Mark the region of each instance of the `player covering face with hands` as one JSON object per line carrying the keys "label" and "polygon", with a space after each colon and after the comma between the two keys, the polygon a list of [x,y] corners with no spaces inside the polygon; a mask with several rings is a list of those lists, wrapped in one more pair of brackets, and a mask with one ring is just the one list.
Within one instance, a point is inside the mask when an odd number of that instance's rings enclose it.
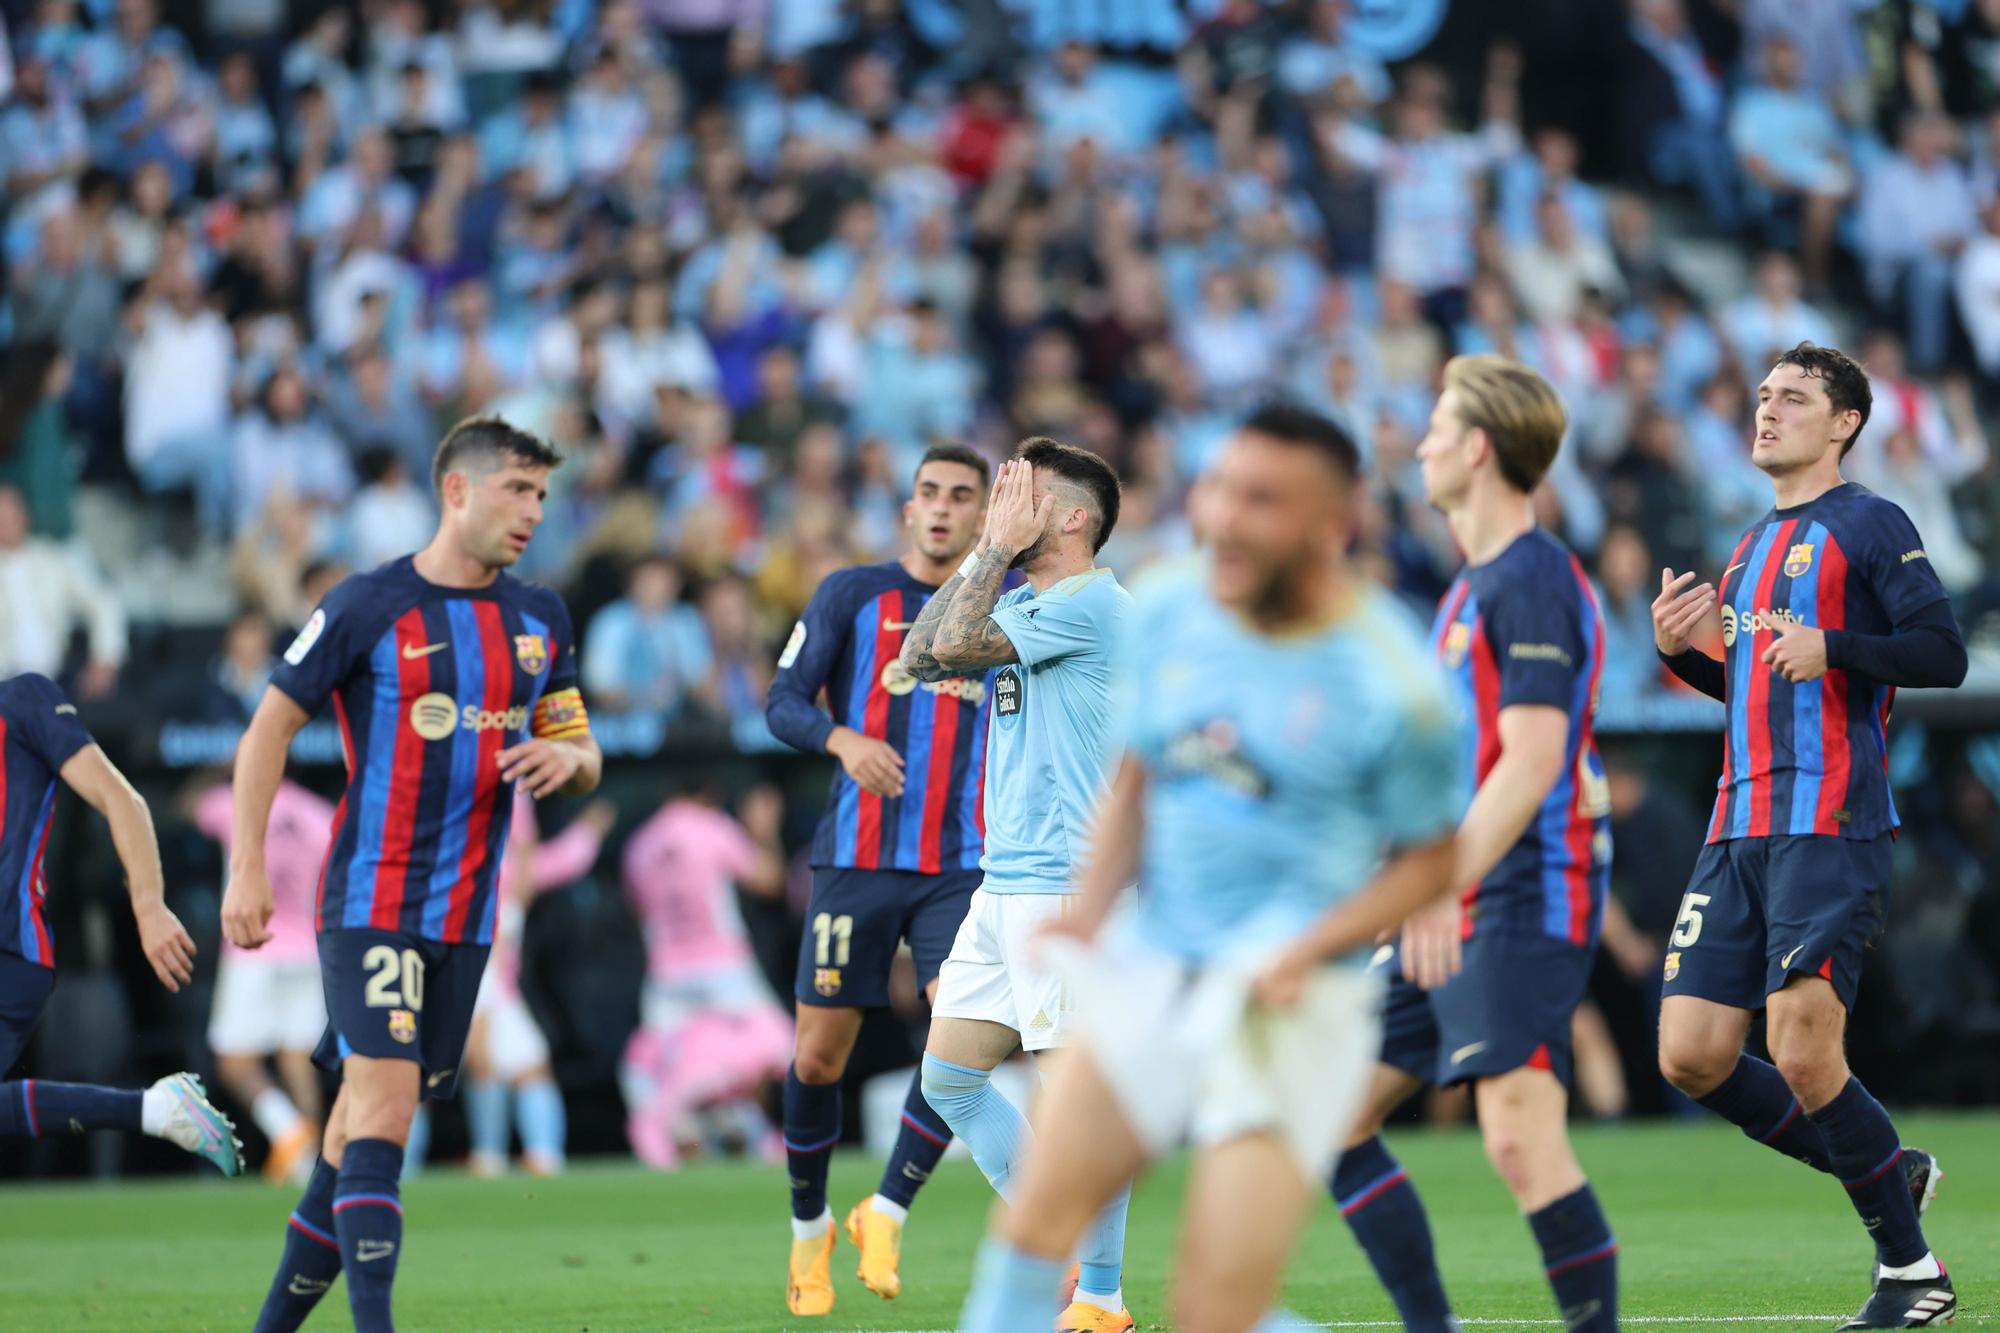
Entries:
{"label": "player covering face with hands", "polygon": [[[1034,1329],[1053,1306],[1065,1262],[1095,1214],[1151,1160],[1189,1141],[1197,1148],[1175,1277],[1175,1328],[1240,1333],[1264,1318],[1322,1172],[1359,1100],[1376,1047],[1378,986],[1358,950],[1449,889],[1453,826],[1464,803],[1463,756],[1442,681],[1409,617],[1347,564],[1359,463],[1355,445],[1331,422],[1294,408],[1263,410],[1232,435],[1198,490],[1194,518],[1208,551],[1148,576],[1118,630],[1111,687],[1116,775],[1098,811],[1073,902],[1042,922],[1041,952],[1075,995],[1072,1044],[1037,1104],[1037,1130],[982,1255],[961,1326],[978,1333]],[[1137,909],[1107,926],[1126,886],[1137,879]]]}

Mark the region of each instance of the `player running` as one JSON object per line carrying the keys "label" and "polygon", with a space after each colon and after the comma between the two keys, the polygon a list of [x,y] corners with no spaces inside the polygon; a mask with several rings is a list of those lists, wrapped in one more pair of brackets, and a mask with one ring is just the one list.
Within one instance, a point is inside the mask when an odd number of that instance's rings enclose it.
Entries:
{"label": "player running", "polygon": [[[210,1012],[208,1039],[223,1087],[249,1110],[270,1144],[263,1174],[273,1183],[303,1184],[310,1175],[320,1136],[321,1086],[311,1055],[327,1023],[314,932],[318,877],[336,826],[334,805],[287,779],[273,797],[266,845],[274,911],[267,925],[271,940],[253,953],[223,940]],[[216,783],[196,801],[195,825],[227,852],[233,837],[232,795],[227,783]],[[273,1081],[265,1061],[274,1063],[279,1079]]]}
{"label": "player running", "polygon": [[[1941,1173],[1928,1155],[1902,1146],[1891,1120],[1845,1063],[1844,1034],[1868,947],[1882,930],[1897,816],[1888,784],[1884,728],[1897,687],[1957,687],[1968,659],[1946,596],[1913,525],[1899,507],[1840,477],[1840,465],[1868,420],[1873,396],[1863,370],[1838,350],[1802,343],[1779,358],[1759,389],[1751,458],[1773,481],[1776,505],[1741,539],[1717,589],[1667,569],[1653,609],[1657,647],[1674,674],[1727,705],[1724,763],[1711,825],[1665,959],[1660,1049],[1664,1076],[1753,1138],[1839,1178],[1877,1246],[1873,1295],[1846,1329],[1904,1328],[1948,1323],[1957,1311],[1953,1285],[1925,1241],[1919,1220]],[[1767,1010],[1767,1041],[1776,1067],[1742,1051],[1752,1011]],[[1689,647],[1689,639],[1719,620],[1723,662]]]}
{"label": "player running", "polygon": [[[59,778],[106,819],[125,876],[143,953],[162,985],[175,994],[192,979],[195,944],[166,903],[158,847],[147,803],[94,742],[60,687],[42,675],[24,674],[0,682],[0,1076],[8,1072],[22,1053],[56,984],[53,938],[43,915],[47,891],[43,865]],[[232,1123],[209,1102],[196,1076],[183,1072],[162,1079],[142,1091],[32,1079],[0,1083],[0,1137],[31,1137],[114,1128],[161,1138],[216,1165],[227,1176],[239,1175],[243,1163]]]}
{"label": "player running", "polygon": [[359,1333],[392,1329],[391,1300],[403,1229],[398,1183],[411,1121],[422,1099],[452,1096],[495,926],[496,882],[518,782],[534,797],[594,789],[602,767],[577,687],[573,634],[560,597],[508,574],[541,520],[548,475],[561,457],[545,443],[492,417],[459,423],[440,443],[432,468],[442,519],[426,549],[338,584],[290,646],[239,747],[235,773],[235,834],[221,920],[228,939],[248,950],[267,944],[273,895],[265,861],[266,825],[292,738],[330,698],[341,729],[350,776],[321,882],[317,941],[329,1021],[316,1058],[343,1075],[325,1130],[321,1159],[287,1228],[285,1249],[256,1327],[262,1333],[297,1328],[341,1271]]}
{"label": "player running", "polygon": [[[899,944],[908,941],[922,992],[934,1000],[937,974],[979,879],[987,691],[980,672],[951,673],[920,683],[898,663],[905,635],[976,537],[986,502],[990,468],[980,455],[961,445],[938,445],[923,455],[903,514],[911,544],[900,560],[839,571],[822,582],[792,633],[771,686],[766,718],[774,735],[800,751],[830,754],[840,761],[811,850],[813,881],[796,983],[798,1030],[784,1097],[783,1133],[790,1171],[793,1239],[788,1268],[787,1306],[794,1315],[826,1314],[836,1302],[830,1273],[835,1229],[825,1193],[831,1152],[841,1138],[841,1082],[866,1010],[889,1004],[889,975]],[[875,1194],[849,1210],[846,1232],[860,1251],[858,1276],[884,1300],[898,1296],[901,1235],[909,1206],[949,1144],[950,1132],[912,1077],[896,1144]],[[816,705],[824,687],[832,716]]]}
{"label": "player running", "polygon": [[[983,1173],[1005,1199],[1015,1197],[1014,1172],[1030,1136],[1022,1115],[990,1082],[991,1071],[1018,1049],[1040,1056],[1065,1043],[1068,999],[1056,977],[1031,960],[1024,946],[1036,929],[1065,911],[1093,816],[1109,777],[1109,662],[1113,633],[1132,601],[1109,570],[1092,566],[1117,521],[1120,493],[1114,470],[1094,454],[1046,439],[1026,440],[997,479],[981,544],[921,615],[902,648],[902,666],[921,679],[940,679],[959,672],[993,670],[983,879],[944,964],[921,1074],[923,1095],[965,1142]],[[1077,1291],[1055,1322],[1057,1330],[1130,1330],[1121,1288],[1127,1196],[1110,1203],[1082,1249]],[[1024,571],[1026,583],[1002,595],[1003,582],[1012,567]]]}
{"label": "player running", "polygon": [[1471,1084],[1487,1155],[1523,1213],[1542,1253],[1546,1277],[1570,1331],[1617,1328],[1616,1242],[1571,1147],[1566,1128],[1572,1015],[1585,995],[1600,932],[1611,859],[1608,790],[1593,734],[1604,639],[1603,619],[1584,571],[1570,550],[1535,523],[1530,496],[1558,455],[1565,413],[1549,383],[1527,367],[1495,355],[1453,358],[1418,454],[1428,500],[1443,512],[1466,561],[1434,620],[1432,650],[1452,681],[1476,792],[1461,821],[1453,885],[1461,894],[1404,925],[1399,949],[1382,951],[1390,976],[1381,1054],[1368,1099],[1331,1182],[1336,1201],[1411,1331],[1455,1329],[1437,1267],[1428,1220],[1413,1185],[1378,1135],[1387,1116],[1423,1084]]}
{"label": "player running", "polygon": [[1147,578],[1119,639],[1117,748],[1123,753],[1071,909],[1045,931],[1091,942],[1136,871],[1139,904],[1074,975],[1079,985],[1082,1037],[1045,1088],[1039,1132],[981,1262],[961,1326],[975,1333],[1014,1333],[1035,1327],[1054,1298],[1063,1262],[1095,1212],[1148,1162],[1190,1140],[1196,1149],[1176,1268],[1176,1327],[1245,1330],[1267,1310],[1320,1180],[1363,1093],[1376,1048],[1379,983],[1356,950],[1450,889],[1453,826],[1464,805],[1464,761],[1443,684],[1410,617],[1343,557],[1355,526],[1359,465],[1356,447],[1332,422],[1293,407],[1264,408],[1229,438],[1196,495],[1194,520],[1211,551]]}

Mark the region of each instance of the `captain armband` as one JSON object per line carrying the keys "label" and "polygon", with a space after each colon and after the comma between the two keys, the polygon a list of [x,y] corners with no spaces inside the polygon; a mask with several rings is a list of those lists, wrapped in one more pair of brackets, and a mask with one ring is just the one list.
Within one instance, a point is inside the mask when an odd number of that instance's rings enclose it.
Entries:
{"label": "captain armband", "polygon": [[590,734],[589,719],[579,690],[570,688],[545,696],[535,704],[530,734],[539,739],[561,740],[585,737]]}

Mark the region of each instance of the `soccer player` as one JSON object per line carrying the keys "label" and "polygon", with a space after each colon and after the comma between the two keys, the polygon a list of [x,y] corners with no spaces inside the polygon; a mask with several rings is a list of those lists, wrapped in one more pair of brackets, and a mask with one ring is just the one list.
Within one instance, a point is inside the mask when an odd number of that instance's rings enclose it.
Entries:
{"label": "soccer player", "polygon": [[[59,780],[106,818],[125,877],[144,955],[162,985],[175,994],[192,979],[195,944],[166,903],[158,847],[147,803],[93,741],[62,689],[42,675],[24,674],[0,682],[0,1077],[5,1075],[21,1055],[56,984],[53,939],[44,917],[47,886],[42,868]],[[196,1076],[183,1072],[161,1079],[143,1091],[35,1080],[0,1082],[0,1137],[31,1137],[105,1129],[128,1130],[164,1139],[236,1176],[243,1166],[232,1123],[208,1101]]]}
{"label": "soccer player", "polygon": [[[944,964],[921,1075],[923,1096],[941,1113],[1002,1197],[1013,1199],[1015,1167],[1029,1139],[1020,1111],[990,1084],[991,1071],[1019,1048],[1039,1057],[1064,1043],[1069,1004],[1058,979],[1031,959],[1025,944],[1038,927],[1065,911],[1096,806],[1109,779],[1109,662],[1114,630],[1130,608],[1130,596],[1094,558],[1116,525],[1120,496],[1116,473],[1098,456],[1045,438],[1032,438],[1001,469],[980,545],[917,620],[902,648],[903,667],[924,680],[970,671],[994,671],[986,786],[984,877]],[[1130,1330],[1121,1284],[1127,1197],[1112,1199],[1084,1247],[1075,1296],[1055,1321],[1057,1330]],[[1009,569],[1021,568],[1027,582],[1002,594]]]}
{"label": "soccer player", "polygon": [[1096,819],[1090,856],[1070,908],[1045,931],[1090,942],[1136,871],[1138,906],[1091,956],[1062,969],[1077,984],[1081,1035],[1044,1090],[1037,1137],[981,1260],[962,1326],[977,1333],[1030,1330],[1055,1298],[1062,1264],[1092,1215],[1149,1161],[1190,1139],[1196,1150],[1176,1267],[1176,1327],[1245,1330],[1265,1313],[1323,1174],[1364,1091],[1376,1049],[1379,984],[1359,950],[1412,911],[1449,892],[1453,827],[1464,805],[1464,753],[1438,669],[1426,659],[1419,625],[1343,557],[1357,520],[1359,453],[1338,426],[1300,408],[1262,409],[1226,441],[1194,500],[1196,526],[1211,549],[1148,578],[1120,635],[1116,779]]}
{"label": "soccer player", "polygon": [[[1759,388],[1751,460],[1772,478],[1776,506],[1742,537],[1718,587],[1666,569],[1653,610],[1658,650],[1674,673],[1726,705],[1725,759],[1712,821],[1665,958],[1660,1046],[1662,1071],[1671,1082],[1761,1142],[1839,1179],[1877,1247],[1874,1291],[1848,1329],[1916,1327],[1951,1322],[1957,1306],[1952,1284],[1925,1241],[1919,1220],[1940,1175],[1930,1156],[1902,1146],[1890,1118],[1844,1062],[1844,1034],[1867,949],[1882,929],[1897,816],[1888,784],[1884,727],[1897,687],[1957,687],[1968,659],[1943,588],[1908,517],[1895,505],[1840,477],[1840,465],[1868,420],[1873,395],[1864,371],[1838,350],[1803,343],[1780,357]],[[1765,1009],[1771,1064],[1742,1051],[1752,1012]],[[1723,662],[1689,647],[1689,639],[1719,620]]]}
{"label": "soccer player", "polygon": [[[274,908],[268,927],[272,940],[254,953],[223,940],[207,1033],[219,1077],[232,1096],[247,1107],[270,1145],[263,1173],[272,1183],[305,1183],[318,1147],[321,1089],[311,1056],[327,1023],[313,926],[319,869],[332,839],[336,814],[332,804],[288,779],[281,784],[273,800],[267,844]],[[227,852],[233,837],[232,797],[228,784],[219,782],[198,798],[194,824]],[[275,1064],[279,1079],[272,1080],[265,1061]]]}
{"label": "soccer player", "polygon": [[392,1329],[391,1299],[404,1225],[398,1185],[410,1125],[421,1100],[452,1096],[495,926],[496,885],[517,782],[535,797],[594,789],[602,768],[577,686],[573,633],[559,596],[508,574],[541,521],[548,476],[561,457],[545,443],[493,417],[462,421],[441,440],[432,469],[442,514],[436,536],[423,550],[337,584],[288,649],[238,749],[230,881],[221,907],[224,933],[239,948],[267,945],[273,896],[266,860],[266,826],[291,739],[330,699],[341,730],[350,775],[321,879],[317,942],[329,1022],[316,1057],[343,1077],[325,1128],[321,1158],[287,1227],[285,1249],[256,1327],[260,1333],[296,1329],[342,1271],[357,1331]]}
{"label": "soccer player", "polygon": [[1476,791],[1459,827],[1454,887],[1460,894],[1404,924],[1385,1006],[1382,1053],[1366,1103],[1331,1182],[1339,1206],[1411,1331],[1453,1329],[1422,1203],[1378,1133],[1389,1112],[1425,1083],[1471,1084],[1487,1156],[1518,1203],[1541,1251],[1546,1276],[1569,1330],[1617,1328],[1616,1242],[1571,1147],[1566,1128],[1572,1015],[1586,994],[1609,884],[1609,792],[1592,734],[1604,642],[1603,618],[1574,554],[1534,522],[1531,494],[1556,458],[1565,426],[1564,410],[1548,382],[1527,367],[1494,355],[1452,359],[1418,454],[1427,496],[1444,514],[1466,562],[1435,616],[1432,649],[1452,682]]}
{"label": "soccer player", "polygon": [[[828,1314],[836,1301],[830,1267],[835,1238],[826,1192],[830,1152],[841,1138],[841,1082],[866,1009],[889,1004],[888,977],[899,943],[908,941],[925,998],[935,999],[937,974],[979,879],[987,691],[982,671],[954,672],[921,683],[898,662],[905,635],[973,542],[985,509],[990,471],[985,459],[966,447],[946,444],[931,448],[920,462],[904,515],[911,545],[899,560],[838,571],[820,584],[784,650],[768,697],[767,720],[774,735],[800,751],[829,754],[840,761],[812,847],[813,881],[795,988],[798,1005],[794,1057],[785,1085],[783,1131],[790,1172],[793,1232],[786,1303],[794,1315]],[[860,1251],[858,1274],[870,1291],[887,1300],[900,1293],[900,1237],[910,1204],[949,1144],[950,1132],[912,1077],[898,1137],[877,1193],[849,1210],[846,1232]],[[831,715],[816,704],[824,688]]]}

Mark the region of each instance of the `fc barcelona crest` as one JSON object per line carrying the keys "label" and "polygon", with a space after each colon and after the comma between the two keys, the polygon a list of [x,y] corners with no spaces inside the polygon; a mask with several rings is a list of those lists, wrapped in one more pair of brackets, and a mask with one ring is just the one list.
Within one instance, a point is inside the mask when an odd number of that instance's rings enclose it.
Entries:
{"label": "fc barcelona crest", "polygon": [[396,1041],[403,1044],[412,1044],[416,1038],[415,1013],[408,1009],[399,1008],[391,1010],[388,1016],[388,1033]]}
{"label": "fc barcelona crest", "polygon": [[1469,626],[1461,621],[1454,621],[1447,629],[1443,643],[1443,659],[1446,666],[1455,669],[1463,665],[1468,654],[1471,635]]}
{"label": "fc barcelona crest", "polygon": [[547,663],[547,651],[544,638],[538,634],[516,635],[514,641],[517,660],[522,670],[531,675],[539,675]]}
{"label": "fc barcelona crest", "polygon": [[1664,980],[1671,981],[1678,976],[1681,966],[1681,954],[1677,951],[1666,953],[1664,965]]}
{"label": "fc barcelona crest", "polygon": [[1811,566],[1815,545],[1809,542],[1792,545],[1783,566],[1783,571],[1788,577],[1796,578],[1806,573]]}
{"label": "fc barcelona crest", "polygon": [[841,969],[829,967],[815,968],[814,987],[815,992],[824,997],[830,997],[838,993],[841,988]]}

